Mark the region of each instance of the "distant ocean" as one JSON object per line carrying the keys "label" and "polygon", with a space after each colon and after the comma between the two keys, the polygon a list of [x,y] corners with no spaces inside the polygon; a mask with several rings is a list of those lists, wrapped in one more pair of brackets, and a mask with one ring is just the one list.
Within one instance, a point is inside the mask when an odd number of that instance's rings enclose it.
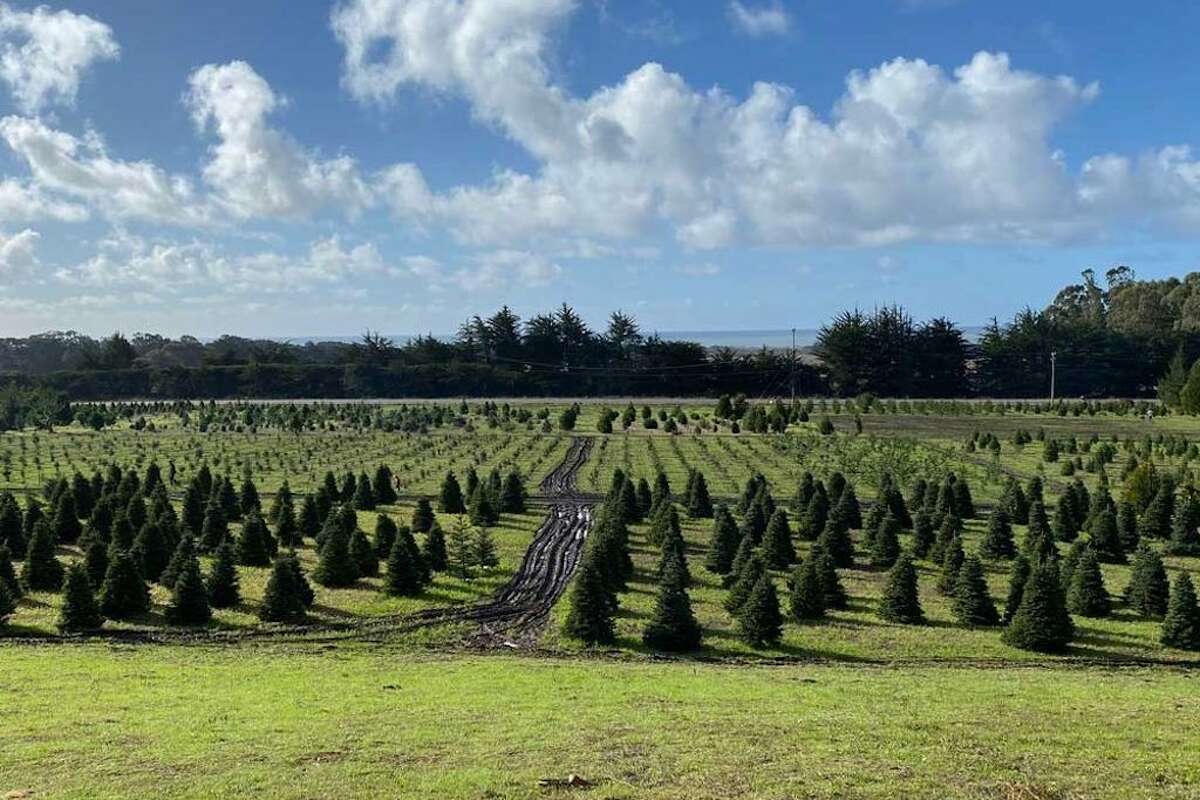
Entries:
{"label": "distant ocean", "polygon": [[[786,348],[792,345],[792,329],[761,329],[757,330],[674,330],[646,331],[646,333],[657,333],[662,339],[693,341],[709,347],[729,347],[739,349],[757,349],[764,346],[771,348]],[[294,338],[287,340],[294,343],[319,342],[323,341],[342,342],[358,341],[359,336],[315,336]],[[815,344],[819,329],[797,328],[795,334],[797,347],[806,347]],[[976,341],[984,329],[983,326],[963,326],[963,331],[969,340]],[[384,334],[397,343],[407,342],[418,334]],[[453,334],[433,333],[434,339],[449,340],[453,338]]]}

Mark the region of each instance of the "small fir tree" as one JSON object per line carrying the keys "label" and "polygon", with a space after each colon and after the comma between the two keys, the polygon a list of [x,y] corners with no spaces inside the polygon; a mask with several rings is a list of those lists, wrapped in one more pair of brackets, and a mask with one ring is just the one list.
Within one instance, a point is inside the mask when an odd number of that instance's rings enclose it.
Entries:
{"label": "small fir tree", "polygon": [[996,625],[999,621],[999,615],[988,590],[981,561],[974,555],[964,558],[962,566],[959,570],[953,596],[953,613],[960,624],[972,627]]}
{"label": "small fir tree", "polygon": [[792,617],[801,621],[823,618],[826,609],[824,591],[820,569],[817,560],[811,555],[793,571],[790,580],[789,610]]}
{"label": "small fir tree", "polygon": [[62,600],[57,626],[62,633],[79,633],[97,630],[103,625],[103,619],[93,591],[92,585],[82,564],[76,563],[67,569],[63,585]]}
{"label": "small fir tree", "polygon": [[888,573],[884,590],[877,614],[884,620],[904,624],[923,624],[925,619],[919,600],[917,572],[909,554],[902,554]]}
{"label": "small fir tree", "polygon": [[110,552],[109,565],[99,594],[101,614],[110,619],[128,619],[147,613],[150,609],[150,595],[140,570],[129,551]]}
{"label": "small fir tree", "polygon": [[1057,563],[1054,559],[1043,559],[1033,564],[1022,592],[1020,604],[1002,635],[1003,642],[1020,649],[1042,652],[1057,652],[1063,650],[1070,642],[1074,635],[1074,627],[1067,610]]}
{"label": "small fir tree", "polygon": [[1175,581],[1171,591],[1168,609],[1163,623],[1160,640],[1164,646],[1190,651],[1200,650],[1200,611],[1193,582],[1187,572],[1180,572]]}
{"label": "small fir tree", "polygon": [[230,608],[239,605],[241,601],[239,578],[236,565],[237,558],[233,545],[226,541],[216,552],[213,566],[206,582],[206,586],[210,605],[215,608]]}
{"label": "small fir tree", "polygon": [[165,618],[169,624],[196,626],[207,624],[211,619],[212,614],[207,591],[201,572],[198,560],[194,557],[183,566],[175,581],[171,599],[165,611]]}
{"label": "small fir tree", "polygon": [[1087,548],[1081,556],[1073,572],[1067,596],[1068,609],[1071,613],[1086,617],[1107,617],[1111,612],[1111,602],[1103,580],[1099,562],[1091,549]]}
{"label": "small fir tree", "polygon": [[761,647],[777,643],[781,637],[783,620],[778,597],[773,581],[768,573],[763,572],[753,586],[747,598],[738,611],[737,619],[740,638],[751,646]]}
{"label": "small fir tree", "polygon": [[1144,545],[1135,552],[1129,583],[1125,593],[1126,603],[1134,612],[1142,616],[1153,618],[1162,618],[1167,611],[1169,594],[1168,578],[1162,559],[1155,551]]}

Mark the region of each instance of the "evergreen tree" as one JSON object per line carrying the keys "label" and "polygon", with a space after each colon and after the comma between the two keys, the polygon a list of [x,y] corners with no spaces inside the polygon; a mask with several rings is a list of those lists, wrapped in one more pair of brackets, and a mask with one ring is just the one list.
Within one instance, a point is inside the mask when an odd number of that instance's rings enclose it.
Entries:
{"label": "evergreen tree", "polygon": [[505,478],[500,497],[500,510],[505,513],[519,514],[524,512],[526,508],[526,491],[520,475],[515,471],[510,471]]}
{"label": "evergreen tree", "polygon": [[904,624],[922,624],[926,620],[919,602],[917,573],[909,554],[902,554],[888,573],[884,590],[877,614],[884,620]]}
{"label": "evergreen tree", "polygon": [[244,520],[240,534],[237,539],[237,553],[238,563],[246,566],[265,567],[270,565],[272,560],[272,553],[276,548],[272,547],[271,535],[265,523],[256,511],[252,509]]}
{"label": "evergreen tree", "polygon": [[306,615],[306,607],[302,589],[297,579],[297,569],[294,558],[288,555],[280,555],[273,563],[272,570],[265,589],[262,602],[259,608],[259,618],[265,622],[302,622]]}
{"label": "evergreen tree", "polygon": [[954,484],[954,502],[955,512],[961,519],[973,519],[976,515],[976,511],[971,492],[966,479],[957,475]]}
{"label": "evergreen tree", "polygon": [[937,587],[938,591],[944,595],[953,595],[965,556],[961,538],[956,535],[945,549],[941,566],[941,570]]}
{"label": "evergreen tree", "polygon": [[1136,552],[1133,561],[1130,580],[1125,592],[1125,599],[1128,606],[1139,615],[1154,618],[1164,617],[1168,607],[1169,587],[1167,574],[1161,556],[1143,544]]}
{"label": "evergreen tree", "polygon": [[988,527],[980,548],[982,556],[991,559],[1010,559],[1015,556],[1016,550],[1012,527],[1008,515],[1003,506],[998,506],[993,511],[989,519]]}
{"label": "evergreen tree", "polygon": [[650,512],[653,505],[653,494],[649,484],[645,477],[639,477],[636,492],[640,514],[640,518],[644,518]]}
{"label": "evergreen tree", "polygon": [[756,551],[754,544],[750,539],[742,538],[739,543],[729,572],[724,575],[722,579],[722,585],[726,588],[732,587],[736,582],[742,571]]}
{"label": "evergreen tree", "polygon": [[751,646],[760,647],[777,643],[782,634],[783,619],[777,593],[770,575],[764,571],[758,578],[738,612],[737,618],[740,638]]}
{"label": "evergreen tree", "polygon": [[972,627],[996,625],[999,621],[999,615],[988,590],[981,561],[974,555],[965,558],[958,574],[953,595],[953,613],[960,624]]}
{"label": "evergreen tree", "polygon": [[16,600],[21,598],[24,592],[16,573],[9,549],[4,545],[0,543],[0,583],[4,584],[9,596]]}
{"label": "evergreen tree", "polygon": [[8,620],[16,610],[17,604],[17,599],[10,593],[7,582],[0,581],[0,626],[7,624]]}
{"label": "evergreen tree", "polygon": [[237,606],[241,601],[239,578],[236,565],[237,558],[233,545],[227,541],[218,548],[212,568],[207,580],[206,585],[210,605],[215,608],[228,608]]}
{"label": "evergreen tree", "polygon": [[836,517],[831,516],[814,546],[818,546],[826,552],[836,566],[846,568],[853,567],[854,559],[854,547],[847,524]]}
{"label": "evergreen tree", "polygon": [[1068,592],[1072,583],[1073,574],[1076,567],[1079,563],[1087,549],[1087,543],[1081,540],[1072,544],[1065,557],[1060,560],[1059,569],[1060,578],[1064,593]]}
{"label": "evergreen tree", "polygon": [[493,505],[488,491],[482,485],[472,496],[469,510],[469,514],[472,525],[479,527],[492,527],[498,520],[498,514]]}
{"label": "evergreen tree", "polygon": [[899,534],[899,522],[889,509],[885,514],[871,543],[871,566],[877,568],[889,568],[894,564],[900,553]]}
{"label": "evergreen tree", "polygon": [[185,534],[176,547],[168,564],[159,577],[159,583],[168,588],[172,587],[177,576],[185,563],[196,555],[195,541],[191,536]]}
{"label": "evergreen tree", "polygon": [[912,554],[916,558],[924,558],[928,555],[934,544],[936,535],[932,516],[925,508],[920,508],[914,516],[913,527]]}
{"label": "evergreen tree", "polygon": [[238,501],[240,511],[243,518],[252,513],[261,515],[262,510],[261,505],[261,499],[255,483],[249,475],[246,475],[243,480],[240,491]]}
{"label": "evergreen tree", "polygon": [[171,599],[165,611],[165,617],[168,623],[175,625],[206,625],[211,619],[212,614],[207,591],[201,572],[198,560],[193,556],[183,567],[176,578]]}
{"label": "evergreen tree", "polygon": [[55,509],[52,518],[52,525],[57,542],[61,544],[72,544],[77,541],[82,531],[82,527],[77,512],[73,494],[68,491],[63,491],[55,502]]}
{"label": "evergreen tree", "polygon": [[67,569],[63,589],[63,597],[57,626],[62,633],[73,633],[93,631],[101,627],[103,620],[88,575],[81,564],[77,563]]}
{"label": "evergreen tree", "polygon": [[[792,540],[792,534],[786,512],[780,507],[771,516],[763,538],[763,554],[769,566],[775,569],[788,569],[796,559],[796,553]],[[703,476],[699,475],[699,480],[703,481]]]}
{"label": "evergreen tree", "polygon": [[1086,548],[1073,571],[1070,585],[1067,595],[1068,611],[1086,617],[1107,617],[1111,612],[1110,599],[1103,580],[1099,562],[1091,549]]}
{"label": "evergreen tree", "polygon": [[207,505],[203,523],[201,528],[200,549],[206,552],[214,551],[228,537],[228,526],[226,514],[217,494]]}
{"label": "evergreen tree", "polygon": [[467,580],[472,580],[475,554],[471,527],[460,519],[451,529],[447,538],[447,569],[452,575]]}
{"label": "evergreen tree", "polygon": [[725,609],[733,614],[737,614],[762,576],[766,573],[766,567],[761,556],[756,551],[748,559],[738,574],[725,601]]}
{"label": "evergreen tree", "polygon": [[1126,563],[1126,557],[1119,533],[1116,516],[1111,509],[1106,508],[1091,518],[1089,526],[1089,544],[1093,552],[1100,561],[1105,563],[1122,564]]}
{"label": "evergreen tree", "polygon": [[690,518],[712,518],[714,511],[705,476],[697,470],[694,474],[694,479],[687,500],[687,513]]}
{"label": "evergreen tree", "polygon": [[361,528],[356,527],[351,535],[349,544],[350,556],[357,566],[359,574],[366,577],[375,577],[379,571],[379,560],[374,548]]}
{"label": "evergreen tree", "polygon": [[1122,501],[1118,507],[1117,518],[1118,531],[1123,551],[1127,553],[1134,552],[1138,547],[1140,538],[1138,530],[1136,505],[1128,501]]}
{"label": "evergreen tree", "polygon": [[464,514],[466,510],[461,487],[453,473],[448,472],[441,485],[438,510],[443,513],[450,514]]}
{"label": "evergreen tree", "polygon": [[61,588],[64,572],[63,566],[56,556],[56,545],[51,525],[42,519],[34,527],[28,543],[22,575],[23,584],[29,591],[57,591]]}
{"label": "evergreen tree", "polygon": [[585,556],[581,561],[570,596],[570,606],[564,627],[567,635],[589,644],[611,644],[615,638],[614,625],[606,586],[601,570],[593,559]]}
{"label": "evergreen tree", "polygon": [[185,530],[197,537],[202,536],[202,531],[206,508],[204,495],[194,481],[185,491],[181,515]]}
{"label": "evergreen tree", "polygon": [[739,528],[739,534],[742,539],[749,539],[756,546],[760,545],[766,529],[767,519],[763,516],[761,504],[750,504]]}
{"label": "evergreen tree", "polygon": [[944,514],[938,528],[934,544],[928,554],[929,560],[939,564],[943,562],[946,549],[955,538],[960,538],[964,530],[962,521],[951,511]]}
{"label": "evergreen tree", "polygon": [[299,533],[303,537],[315,539],[321,528],[321,517],[316,498],[312,495],[307,495],[303,500],[298,520]]}
{"label": "evergreen tree", "polygon": [[390,516],[381,513],[377,515],[373,536],[373,544],[376,556],[381,561],[387,560],[397,535],[397,526]]}
{"label": "evergreen tree", "polygon": [[278,546],[293,548],[302,544],[302,537],[292,505],[290,503],[283,506],[275,519],[275,538]]}
{"label": "evergreen tree", "polygon": [[352,500],[353,507],[358,510],[365,511],[371,511],[375,509],[376,505],[376,500],[370,480],[364,472],[359,478],[356,484],[355,493]]}
{"label": "evergreen tree", "polygon": [[132,552],[138,555],[143,576],[149,581],[157,582],[168,564],[173,553],[161,527],[153,520],[145,522],[134,541]]}
{"label": "evergreen tree", "polygon": [[359,566],[351,556],[349,548],[350,534],[341,523],[325,527],[325,539],[321,547],[318,563],[313,573],[313,578],[318,584],[328,587],[345,587],[353,585],[359,577]]}
{"label": "evergreen tree", "polygon": [[279,526],[279,519],[285,508],[291,508],[293,520],[295,516],[294,498],[290,488],[289,482],[285,479],[276,495],[266,518],[271,525]]}
{"label": "evergreen tree", "polygon": [[711,537],[704,567],[715,574],[725,575],[730,572],[740,539],[736,523],[725,506],[721,504],[714,511]]}
{"label": "evergreen tree", "polygon": [[825,609],[847,609],[849,598],[840,581],[836,568],[836,563],[830,553],[818,543],[811,548],[808,558],[816,562],[821,579]]}
{"label": "evergreen tree", "polygon": [[0,497],[0,544],[6,545],[13,554],[20,558],[25,554],[27,547],[27,541],[24,534],[22,510],[11,494],[6,493]]}
{"label": "evergreen tree", "polygon": [[426,536],[422,553],[426,566],[430,571],[439,572],[446,571],[448,564],[448,556],[446,540],[444,533],[440,526],[435,524]]}
{"label": "evergreen tree", "polygon": [[239,521],[242,517],[240,500],[237,492],[228,476],[221,479],[219,488],[214,493],[223,511],[226,521]]}
{"label": "evergreen tree", "polygon": [[686,581],[682,570],[676,562],[670,560],[665,566],[661,578],[654,612],[643,634],[643,643],[654,649],[675,652],[686,652],[699,648],[702,640],[702,630],[695,618],[686,589]]}
{"label": "evergreen tree", "polygon": [[846,483],[833,510],[843,517],[846,528],[860,528],[863,523],[860,505],[853,485]]}
{"label": "evergreen tree", "polygon": [[110,550],[109,562],[104,581],[100,589],[100,610],[105,617],[111,619],[127,619],[147,613],[150,609],[150,596],[141,572],[132,555],[128,551]]}
{"label": "evergreen tree", "polygon": [[302,604],[307,608],[311,608],[315,600],[315,593],[308,581],[302,568],[298,557],[294,551],[289,551],[284,557],[293,574],[293,584]]}
{"label": "evergreen tree", "polygon": [[387,561],[386,576],[384,583],[384,589],[387,594],[395,596],[414,596],[419,595],[424,585],[420,567],[413,559],[411,550],[402,536],[397,536]]}
{"label": "evergreen tree", "polygon": [[1197,504],[1193,499],[1191,493],[1186,493],[1185,498],[1178,503],[1172,524],[1171,535],[1166,548],[1168,554],[1180,556],[1200,556],[1200,533],[1194,520],[1194,510]]}
{"label": "evergreen tree", "polygon": [[1200,609],[1197,605],[1196,592],[1190,576],[1185,572],[1180,572],[1176,578],[1170,594],[1169,606],[1163,623],[1160,640],[1164,646],[1185,650],[1200,650]]}
{"label": "evergreen tree", "polygon": [[373,495],[377,503],[385,505],[394,504],[398,499],[394,484],[394,477],[392,471],[387,465],[382,464],[377,467],[372,484]]}
{"label": "evergreen tree", "polygon": [[825,614],[825,599],[821,573],[817,560],[811,555],[793,571],[790,581],[790,596],[789,609],[792,617],[801,621],[822,618]]}
{"label": "evergreen tree", "polygon": [[433,526],[436,520],[434,514],[432,506],[427,498],[422,497],[418,500],[410,521],[410,527],[413,532],[420,533],[427,533]]}
{"label": "evergreen tree", "polygon": [[1031,566],[1027,558],[1023,554],[1018,554],[1013,561],[1010,577],[1003,618],[1003,623],[1007,625],[1011,622],[1019,607],[1023,596],[1024,588],[1028,580],[1031,570]]}
{"label": "evergreen tree", "polygon": [[1002,641],[1017,648],[1039,652],[1056,652],[1065,648],[1074,636],[1074,627],[1067,610],[1057,563],[1054,559],[1042,559],[1032,565],[1029,576],[1023,589],[1020,603],[1008,626],[1002,634]]}

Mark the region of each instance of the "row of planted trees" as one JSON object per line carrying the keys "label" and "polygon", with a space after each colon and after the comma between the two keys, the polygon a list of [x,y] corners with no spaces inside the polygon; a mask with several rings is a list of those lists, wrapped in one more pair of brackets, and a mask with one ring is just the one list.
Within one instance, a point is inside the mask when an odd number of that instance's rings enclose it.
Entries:
{"label": "row of planted trees", "polygon": [[[502,480],[495,470],[483,481],[470,469],[465,496],[455,475],[446,476],[438,505],[443,512],[460,516],[448,533],[441,530],[429,499],[418,499],[409,525],[398,525],[389,514],[378,513],[372,538],[358,526],[358,512],[397,501],[390,469],[382,464],[372,477],[347,474],[340,483],[330,472],[317,490],[298,501],[285,481],[265,514],[253,477],[245,475],[238,491],[231,480],[202,467],[186,487],[177,513],[158,465],[151,463],[143,474],[114,465],[88,478],[81,474],[49,482],[43,494],[47,505],[30,496],[24,508],[10,492],[0,495],[0,623],[9,618],[26,592],[64,592],[59,626],[65,633],[96,629],[104,619],[138,619],[151,610],[150,584],[158,584],[171,592],[163,617],[172,625],[201,625],[210,621],[213,609],[242,605],[239,567],[272,568],[257,614],[267,622],[302,622],[315,597],[309,579],[325,587],[345,587],[386,570],[381,590],[392,595],[419,595],[435,572],[447,571],[464,579],[500,563],[490,531],[502,512],[523,512],[526,493],[522,478],[515,471]],[[310,576],[306,575],[295,552],[311,538],[318,557]],[[80,556],[67,565],[59,558],[59,546],[72,547]],[[201,555],[212,559],[207,575],[201,571]],[[414,534],[424,534],[419,546]]]}
{"label": "row of planted trees", "polygon": [[[948,597],[956,621],[971,628],[1003,625],[1002,639],[1013,647],[1044,652],[1060,651],[1073,640],[1075,628],[1071,616],[1102,617],[1110,615],[1114,603],[1104,583],[1101,562],[1126,563],[1126,552],[1133,552],[1132,576],[1123,600],[1133,613],[1162,621],[1161,640],[1168,647],[1200,649],[1200,615],[1191,578],[1181,570],[1171,587],[1156,539],[1163,539],[1164,519],[1172,521],[1168,552],[1194,554],[1200,504],[1190,492],[1178,492],[1170,479],[1161,476],[1141,509],[1134,500],[1113,501],[1103,471],[1099,488],[1090,495],[1080,480],[1069,485],[1058,500],[1052,522],[1046,513],[1040,477],[1025,486],[1011,479],[999,504],[992,510],[977,553],[965,552],[964,521],[978,516],[967,480],[951,473],[934,485],[917,479],[906,498],[892,478],[885,475],[873,504],[864,513],[853,485],[837,472],[823,482],[805,474],[789,504],[798,521],[793,531],[788,510],[776,502],[761,474],[750,479],[734,509],[712,507],[703,475],[694,471],[680,503],[691,517],[714,518],[704,568],[720,577],[728,592],[725,603],[743,640],[755,647],[778,643],[786,616],[771,572],[787,572],[787,614],[799,623],[822,618],[828,610],[847,608],[848,599],[837,570],[858,567],[887,572],[876,614],[892,623],[924,624],[915,561],[929,561],[938,569],[937,591]],[[592,644],[613,642],[613,619],[632,569],[628,547],[628,526],[648,520],[647,541],[661,550],[657,571],[659,594],[654,617],[642,636],[648,646],[668,650],[695,650],[702,638],[686,591],[691,578],[677,509],[662,473],[645,503],[631,480],[618,470],[601,510],[572,595],[566,633]],[[1009,587],[1001,609],[990,596],[984,564],[1010,562]],[[810,542],[807,558],[798,558],[795,537]],[[1026,536],[1017,544],[1012,524],[1026,525]]]}

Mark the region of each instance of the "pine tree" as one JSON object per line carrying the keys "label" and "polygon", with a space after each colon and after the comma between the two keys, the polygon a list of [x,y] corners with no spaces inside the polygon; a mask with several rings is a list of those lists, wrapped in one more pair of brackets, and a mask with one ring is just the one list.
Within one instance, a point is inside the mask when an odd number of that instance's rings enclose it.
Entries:
{"label": "pine tree", "polygon": [[377,515],[374,529],[372,542],[377,559],[384,562],[389,556],[397,534],[398,528],[390,516],[381,513]]}
{"label": "pine tree", "polygon": [[185,491],[181,516],[185,530],[197,537],[202,536],[202,531],[205,514],[205,501],[204,496],[194,481]]}
{"label": "pine tree", "polygon": [[147,613],[150,609],[150,598],[148,590],[140,570],[129,551],[110,551],[109,562],[104,581],[100,589],[100,610],[105,617],[111,619],[126,619]]}
{"label": "pine tree", "polygon": [[783,619],[777,593],[770,575],[764,571],[756,581],[744,603],[739,608],[737,618],[740,638],[751,646],[760,647],[777,643],[782,634]]}
{"label": "pine tree", "polygon": [[211,619],[212,614],[207,591],[200,569],[199,561],[193,556],[183,567],[177,577],[172,592],[172,598],[165,611],[165,617],[168,623],[175,625],[206,625]]}
{"label": "pine tree", "polygon": [[884,620],[904,624],[923,624],[925,619],[919,600],[917,572],[909,554],[902,554],[888,573],[884,590],[877,614]]}
{"label": "pine tree", "polygon": [[1172,525],[1170,538],[1167,544],[1166,551],[1169,555],[1186,556],[1200,556],[1200,532],[1195,523],[1192,510],[1196,505],[1190,493],[1186,493],[1186,501],[1182,500],[1178,503]]}
{"label": "pine tree", "polygon": [[608,595],[608,591],[600,568],[593,560],[585,555],[580,564],[570,596],[570,607],[564,626],[565,634],[588,644],[611,644],[615,639],[614,625]]}
{"label": "pine tree", "polygon": [[320,550],[319,560],[312,577],[318,584],[328,587],[345,587],[353,585],[359,577],[359,567],[351,556],[349,548],[350,532],[346,531],[344,525],[339,523],[325,528],[325,538]]}
{"label": "pine tree", "polygon": [[302,544],[302,537],[292,505],[290,503],[283,506],[274,520],[275,530],[275,538],[277,545],[287,548],[293,548]]}
{"label": "pine tree", "polygon": [[214,551],[228,537],[228,530],[227,517],[218,495],[214,495],[212,500],[207,504],[203,523],[201,528],[200,549],[206,552]]}
{"label": "pine tree", "polygon": [[284,557],[293,574],[293,586],[305,608],[310,608],[315,601],[315,593],[307,579],[297,555],[294,551],[289,551]]}
{"label": "pine tree", "polygon": [[474,577],[473,572],[475,554],[471,527],[460,519],[451,529],[447,538],[447,568],[450,573],[464,580],[470,580]]}
{"label": "pine tree", "polygon": [[1186,650],[1200,650],[1200,609],[1197,605],[1196,592],[1190,576],[1185,572],[1180,572],[1176,578],[1170,594],[1169,606],[1162,627],[1160,641],[1167,647]]}
{"label": "pine tree", "polygon": [[377,503],[385,505],[394,504],[398,499],[394,484],[394,477],[390,468],[386,464],[382,464],[377,467],[372,484],[372,490]]}
{"label": "pine tree", "polygon": [[1137,613],[1145,617],[1160,618],[1164,616],[1168,608],[1169,587],[1167,574],[1161,557],[1148,547],[1143,545],[1136,551],[1132,565],[1130,581],[1126,589],[1125,600],[1129,607]]}
{"label": "pine tree", "polygon": [[875,568],[889,568],[894,564],[900,553],[899,534],[899,522],[889,509],[885,514],[871,542],[871,566]]}
{"label": "pine tree", "polygon": [[928,555],[934,544],[936,535],[932,516],[925,508],[920,508],[914,516],[913,527],[912,552],[915,558],[924,558]]}
{"label": "pine tree", "polygon": [[825,608],[841,610],[848,607],[849,597],[841,583],[838,575],[836,562],[828,551],[827,552],[818,541],[810,550],[808,558],[816,562],[821,580]]}
{"label": "pine tree", "polygon": [[479,527],[490,527],[498,522],[498,514],[493,505],[488,491],[481,485],[471,497],[469,514],[472,525]]}
{"label": "pine tree", "polygon": [[[763,554],[769,566],[775,569],[788,569],[796,559],[796,553],[792,540],[792,535],[786,512],[780,507],[771,516],[763,538]],[[699,475],[699,480],[703,481],[703,476]]]}
{"label": "pine tree", "polygon": [[[94,587],[102,583],[108,564],[108,546],[100,540],[92,540],[85,551],[83,562],[90,581]],[[160,584],[162,579],[160,576]]]}
{"label": "pine tree", "polygon": [[375,577],[379,571],[379,560],[374,548],[362,530],[357,526],[351,535],[349,544],[350,556],[357,565],[359,574],[366,577]]}
{"label": "pine tree", "polygon": [[1029,577],[1024,586],[1020,603],[1008,626],[1002,634],[1002,641],[1017,648],[1039,652],[1057,652],[1065,648],[1074,636],[1074,627],[1067,610],[1057,563],[1054,559],[1043,559],[1032,565]]}
{"label": "pine tree", "polygon": [[17,605],[17,600],[11,593],[6,582],[0,580],[0,626],[6,625],[13,612],[15,613]]}
{"label": "pine tree", "polygon": [[57,542],[61,544],[72,544],[77,541],[82,531],[81,525],[77,512],[73,494],[67,490],[58,495],[52,520],[52,525]]}
{"label": "pine tree", "polygon": [[756,551],[754,544],[749,538],[741,538],[729,572],[722,577],[722,587],[731,588],[737,581],[742,571]]}
{"label": "pine tree", "polygon": [[0,544],[0,583],[4,584],[9,594],[14,600],[19,599],[23,596],[24,592],[16,573],[9,549],[6,545]]}
{"label": "pine tree", "polygon": [[19,505],[10,493],[0,494],[0,544],[6,545],[13,554],[20,559],[25,554],[27,547],[27,541],[24,534],[23,521],[23,515]]}
{"label": "pine tree", "polygon": [[321,528],[321,517],[316,498],[312,495],[307,495],[302,502],[301,509],[297,523],[301,537],[315,539]]}
{"label": "pine tree", "polygon": [[790,583],[790,596],[789,609],[792,617],[801,621],[822,618],[826,613],[825,599],[821,573],[817,560],[811,555],[792,572]]}
{"label": "pine tree", "polygon": [[261,515],[261,499],[255,483],[249,475],[245,475],[242,483],[238,501],[240,510],[243,517],[248,516],[251,512]]}
{"label": "pine tree", "polygon": [[712,518],[714,510],[704,474],[696,470],[693,483],[687,499],[687,513],[690,518]]}
{"label": "pine tree", "polygon": [[766,573],[766,566],[760,554],[755,551],[742,567],[730,589],[724,605],[727,611],[736,615],[751,593],[761,577]]}
{"label": "pine tree", "polygon": [[227,521],[236,521],[242,519],[242,514],[239,496],[228,476],[221,479],[219,488],[215,493]]}
{"label": "pine tree", "polygon": [[955,536],[945,548],[941,566],[937,588],[940,593],[948,596],[952,595],[957,584],[958,576],[965,558],[961,537]]}
{"label": "pine tree", "polygon": [[48,522],[41,520],[34,527],[28,543],[22,575],[23,584],[29,591],[57,591],[61,588],[64,572],[63,566],[55,554],[56,545],[52,529]]}
{"label": "pine tree", "polygon": [[984,557],[991,559],[1010,559],[1017,555],[1012,527],[1007,513],[1003,506],[997,506],[990,516],[987,530],[980,547],[981,553]]}
{"label": "pine tree", "polygon": [[352,502],[354,508],[361,511],[371,511],[375,509],[376,505],[376,500],[369,477],[365,473],[360,476],[357,482],[354,496]]}
{"label": "pine tree", "polygon": [[476,528],[474,543],[474,559],[476,564],[483,569],[491,569],[499,566],[499,557],[494,540],[487,528]]}
{"label": "pine tree", "polygon": [[1138,547],[1140,539],[1137,520],[1137,510],[1135,505],[1128,501],[1122,501],[1118,507],[1117,516],[1118,531],[1124,553],[1135,552]]}
{"label": "pine tree", "polygon": [[1023,596],[1025,586],[1028,581],[1031,570],[1031,566],[1027,558],[1023,554],[1018,554],[1013,561],[1010,577],[1003,618],[1003,623],[1007,625],[1011,622],[1019,607]]}
{"label": "pine tree", "polygon": [[291,556],[281,555],[274,561],[259,610],[259,618],[265,622],[299,622],[304,620],[306,613],[306,606],[301,588],[297,580],[297,569]]}
{"label": "pine tree", "polygon": [[725,575],[730,572],[740,539],[736,523],[725,506],[721,505],[714,510],[713,523],[708,552],[706,557],[705,568],[716,574]]}
{"label": "pine tree", "polygon": [[237,606],[241,601],[239,578],[236,565],[237,558],[233,545],[227,541],[216,551],[214,562],[206,583],[210,605],[215,608],[228,608]]}
{"label": "pine tree", "polygon": [[290,488],[289,482],[285,479],[282,483],[279,490],[276,494],[266,518],[269,524],[276,526],[279,524],[279,518],[285,507],[291,507],[294,516],[295,512],[294,505],[294,498]]}
{"label": "pine tree", "polygon": [[1111,612],[1111,603],[1097,558],[1089,547],[1083,553],[1073,571],[1067,598],[1068,610],[1072,613],[1087,617],[1107,617]]}
{"label": "pine tree", "polygon": [[388,557],[384,585],[384,590],[387,594],[395,596],[414,596],[419,595],[424,585],[422,578],[420,566],[413,560],[412,553],[403,536],[398,536],[395,541]]}
{"label": "pine tree", "polygon": [[510,471],[505,478],[500,497],[500,510],[505,513],[520,514],[526,510],[526,491],[520,475],[515,471]]}
{"label": "pine tree", "polygon": [[257,511],[251,510],[244,520],[241,531],[237,539],[237,551],[238,563],[245,566],[264,567],[271,565],[273,549],[269,530]]}
{"label": "pine tree", "polygon": [[953,594],[953,613],[960,624],[972,627],[996,625],[999,621],[999,615],[988,590],[981,561],[974,555],[965,558],[958,574]]}
{"label": "pine tree", "polygon": [[447,570],[448,560],[447,546],[445,535],[441,527],[435,524],[426,536],[422,553],[426,565],[429,570],[435,572],[441,572]]}
{"label": "pine tree", "polygon": [[450,514],[462,514],[466,512],[462,490],[459,483],[453,473],[448,472],[442,483],[439,495],[439,503],[438,510],[443,513]]}
{"label": "pine tree", "polygon": [[676,562],[670,560],[663,570],[654,612],[643,634],[643,642],[650,648],[675,652],[685,652],[698,649],[702,640],[702,630],[694,615],[686,589],[684,572]]}
{"label": "pine tree", "polygon": [[152,520],[145,522],[134,541],[133,550],[140,558],[140,564],[143,576],[148,580],[154,582],[158,581],[169,562],[172,552],[166,538],[158,524]]}
{"label": "pine tree", "polygon": [[943,561],[946,549],[954,538],[961,537],[963,530],[963,522],[950,510],[944,513],[941,522],[938,526],[936,539],[928,554],[929,560],[940,565]]}
{"label": "pine tree", "polygon": [[62,633],[74,633],[98,630],[104,623],[88,575],[81,564],[77,563],[67,569],[63,589],[63,597],[57,626]]}
{"label": "pine tree", "polygon": [[418,499],[416,507],[414,509],[410,522],[410,527],[413,532],[420,533],[427,533],[432,527],[436,521],[432,507],[428,499],[423,497]]}

